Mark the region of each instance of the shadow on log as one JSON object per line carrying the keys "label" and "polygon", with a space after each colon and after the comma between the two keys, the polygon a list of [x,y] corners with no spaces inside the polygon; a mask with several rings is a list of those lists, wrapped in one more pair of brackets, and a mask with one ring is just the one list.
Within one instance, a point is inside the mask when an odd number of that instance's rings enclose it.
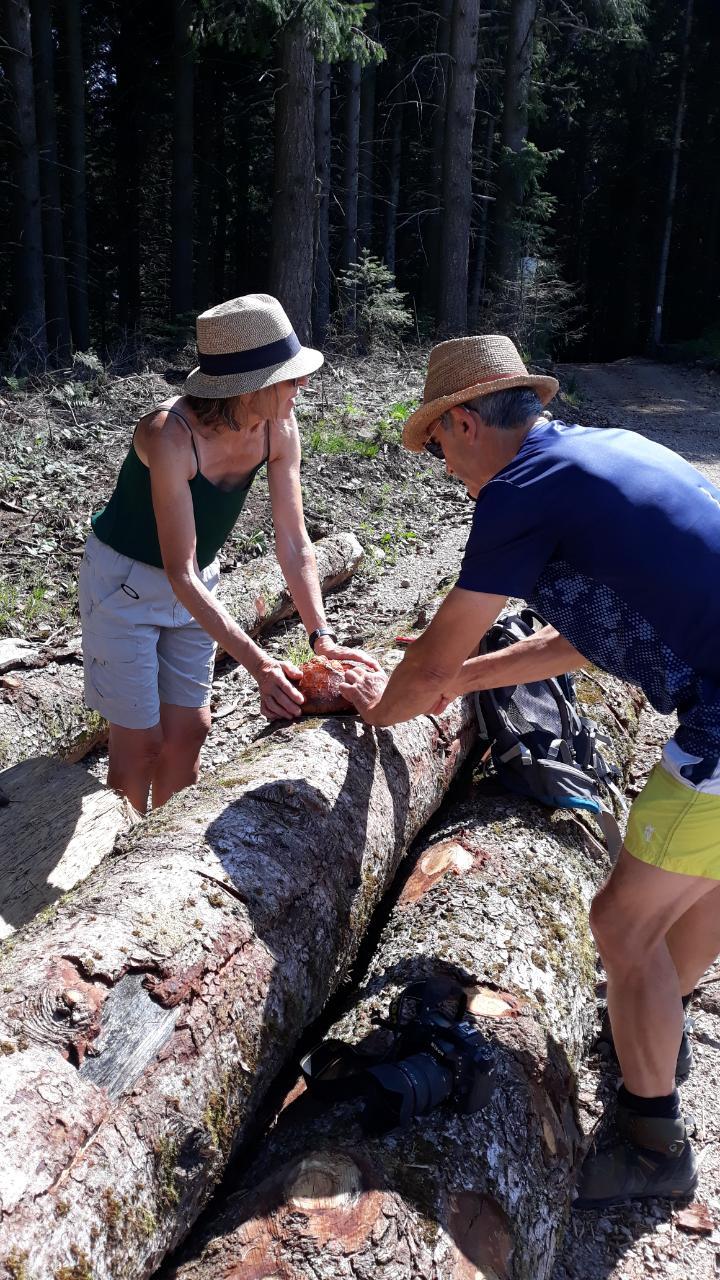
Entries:
{"label": "shadow on log", "polygon": [[443,715],[376,732],[353,718],[304,722],[271,735],[143,821],[81,887],[66,895],[48,919],[27,927],[0,946],[0,1110],[5,1118],[0,1140],[0,1273],[29,1280],[92,1275],[93,1280],[143,1280],[187,1233],[221,1175],[273,1078],[291,1054],[297,1039],[347,973],[370,918],[410,842],[436,809],[475,735],[474,712],[467,702],[455,704]]}
{"label": "shadow on log", "polygon": [[[79,637],[61,651],[34,646],[22,641],[0,641],[0,768],[5,768],[42,752],[55,754],[68,762],[76,762],[107,739],[107,722],[84,705],[81,644]],[[220,577],[219,597],[245,631],[255,636],[296,612],[275,556],[269,555],[240,570]],[[363,559],[363,550],[354,535],[340,532],[314,544],[323,595],[338,587],[352,576]]]}
{"label": "shadow on log", "polygon": [[[588,902],[610,865],[595,837],[576,816],[498,794],[489,779],[474,782],[421,852],[388,917],[352,1006],[328,1034],[367,1050],[380,1047],[384,1035],[373,1021],[406,984],[438,973],[451,974],[468,986],[471,1010],[495,1051],[495,1090],[487,1108],[465,1116],[446,1105],[383,1137],[368,1137],[360,1122],[363,1102],[322,1103],[300,1084],[292,1090],[257,1159],[232,1182],[234,1192],[185,1249],[180,1262],[161,1271],[162,1280],[317,1280],[392,1275],[393,1280],[547,1280],[566,1219],[580,1142],[575,1116],[575,1075],[594,1006],[595,953],[587,922]],[[593,701],[592,712],[614,734],[617,760],[627,767],[640,702],[621,684],[603,676],[603,689],[591,678],[580,681]]]}

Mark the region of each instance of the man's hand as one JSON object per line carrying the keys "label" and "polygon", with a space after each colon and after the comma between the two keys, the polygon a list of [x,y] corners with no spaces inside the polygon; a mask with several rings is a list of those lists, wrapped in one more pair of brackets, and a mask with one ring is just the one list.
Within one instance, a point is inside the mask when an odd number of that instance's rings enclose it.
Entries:
{"label": "man's hand", "polygon": [[265,658],[252,673],[259,687],[261,700],[261,710],[268,720],[295,718],[300,715],[304,701],[303,694],[291,683],[300,679],[301,671],[290,662]]}
{"label": "man's hand", "polygon": [[360,649],[356,649],[341,645],[327,636],[322,636],[316,641],[314,651],[317,656],[321,656],[330,660],[335,660],[360,664],[374,671],[381,671],[380,665],[374,657]]}
{"label": "man's hand", "polygon": [[338,692],[352,704],[366,722],[372,724],[372,708],[380,701],[388,679],[387,675],[381,670],[369,670],[359,664],[345,672],[344,682],[340,685]]}

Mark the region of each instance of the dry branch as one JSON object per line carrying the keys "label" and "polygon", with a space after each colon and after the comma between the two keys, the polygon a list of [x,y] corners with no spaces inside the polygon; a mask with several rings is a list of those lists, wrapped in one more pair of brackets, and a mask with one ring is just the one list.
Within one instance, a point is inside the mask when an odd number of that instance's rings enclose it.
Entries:
{"label": "dry branch", "polygon": [[474,716],[468,703],[454,705],[438,720],[425,717],[389,731],[372,731],[353,718],[305,722],[277,732],[140,824],[82,886],[65,896],[48,919],[31,925],[0,946],[0,1110],[6,1118],[0,1136],[0,1274],[37,1280],[85,1275],[97,1280],[143,1280],[182,1238],[208,1198],[274,1076],[292,1051],[296,1040],[346,973],[372,913],[408,845],[436,808],[474,736]]}
{"label": "dry branch", "polygon": [[[176,1270],[161,1272],[165,1280],[329,1280],[390,1275],[398,1280],[548,1280],[565,1221],[579,1142],[575,1118],[575,1077],[593,1004],[595,955],[587,923],[588,902],[610,863],[576,818],[498,794],[483,780],[455,807],[419,857],[383,929],[367,973],[349,1011],[327,1034],[359,1045],[379,1042],[372,1016],[387,1013],[390,999],[412,980],[446,971],[471,984],[473,1010],[496,1051],[496,1087],[489,1108],[467,1117],[443,1107],[405,1129],[380,1138],[364,1137],[355,1104],[320,1104],[299,1087],[293,1090],[258,1159],[232,1183],[240,1190],[224,1203],[199,1239],[190,1241]],[[634,697],[616,681],[608,681],[608,702],[591,708],[615,733],[616,757],[627,766],[639,707]]]}
{"label": "dry branch", "polygon": [[[84,706],[80,638],[60,654],[18,641],[0,641],[0,768],[4,768],[48,751],[74,763],[107,738],[107,722]],[[222,576],[219,597],[248,633],[255,636],[285,618],[296,612],[275,556],[269,555],[242,569]],[[324,595],[349,579],[362,561],[363,551],[354,535],[340,532],[315,544],[318,572]]]}

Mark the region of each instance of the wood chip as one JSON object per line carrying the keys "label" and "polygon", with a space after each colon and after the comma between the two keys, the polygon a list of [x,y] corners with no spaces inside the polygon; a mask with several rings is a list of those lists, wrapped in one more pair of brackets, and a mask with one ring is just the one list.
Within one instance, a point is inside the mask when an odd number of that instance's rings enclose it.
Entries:
{"label": "wood chip", "polygon": [[675,1220],[678,1227],[687,1232],[702,1235],[712,1234],[717,1224],[711,1216],[707,1206],[699,1202],[697,1202],[677,1212]]}

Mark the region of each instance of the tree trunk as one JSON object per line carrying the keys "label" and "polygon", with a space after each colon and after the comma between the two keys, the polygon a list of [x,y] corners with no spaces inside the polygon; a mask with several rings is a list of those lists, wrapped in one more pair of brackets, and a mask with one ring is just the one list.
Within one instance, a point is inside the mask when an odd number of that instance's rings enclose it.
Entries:
{"label": "tree trunk", "polygon": [[388,130],[388,182],[386,204],[384,236],[384,260],[387,267],[394,275],[396,271],[396,235],[401,183],[403,107],[402,92],[396,88],[390,98],[390,116]]}
{"label": "tree trunk", "polygon": [[14,136],[15,187],[14,268],[15,317],[18,331],[18,349],[24,362],[32,364],[46,353],[45,307],[40,177],[33,79],[30,16],[27,0],[4,0],[7,45],[2,51],[12,92],[12,132]]}
{"label": "tree trunk", "polygon": [[213,300],[216,304],[225,299],[225,288],[227,249],[227,235],[229,208],[230,204],[229,199],[228,176],[226,168],[227,144],[225,110],[224,103],[220,100],[217,105],[215,167],[215,225],[212,243],[212,278]]}
{"label": "tree trunk", "polygon": [[496,121],[495,116],[489,113],[485,124],[482,163],[482,176],[479,186],[479,208],[475,236],[475,251],[470,292],[468,321],[471,331],[477,331],[486,270],[487,248],[488,214],[490,202],[491,173]]}
{"label": "tree trunk", "polygon": [[8,1270],[19,1257],[27,1280],[92,1273],[93,1280],[149,1277],[197,1216],[251,1124],[264,1095],[303,1032],[347,974],[369,921],[409,842],[438,806],[473,737],[475,714],[468,699],[436,719],[427,717],[378,733],[352,718],[302,723],[276,732],[144,821],[50,919],[29,926],[3,945],[0,963],[0,1101],[5,1121],[0,1139],[3,1216],[0,1226],[0,1257]]}
{"label": "tree trunk", "polygon": [[443,161],[447,96],[449,76],[449,58],[450,36],[453,0],[442,0],[436,32],[434,78],[433,83],[431,145],[429,161],[428,186],[431,210],[426,239],[427,245],[426,253],[428,266],[423,278],[423,301],[427,312],[436,313],[439,292]]}
{"label": "tree trunk", "polygon": [[518,218],[524,195],[522,178],[515,158],[521,154],[527,140],[528,126],[528,106],[531,82],[534,28],[539,0],[512,0],[505,75],[499,182],[495,224],[496,252],[495,272],[500,281],[516,280],[524,250],[519,235]]}
{"label": "tree trunk", "polygon": [[309,46],[307,30],[300,19],[286,25],[281,38],[282,80],[275,97],[275,143],[270,292],[277,296],[288,313],[300,340],[307,343],[311,330],[314,199],[314,59]]}
{"label": "tree trunk", "polygon": [[670,170],[666,199],[663,236],[657,278],[655,302],[649,347],[651,355],[656,353],[661,341],[664,303],[669,255],[672,236],[673,222],[686,102],[687,79],[690,60],[690,45],[694,0],[686,0],[686,4],[680,74]]}
{"label": "tree trunk", "polygon": [[85,99],[80,0],[63,0],[65,52],[67,75],[65,98],[68,152],[66,209],[67,213],[68,291],[72,336],[76,350],[86,350],[90,344],[88,288],[85,117]]}
{"label": "tree trunk", "polygon": [[193,303],[193,118],[194,96],[194,53],[190,30],[193,8],[191,0],[173,0],[173,120],[172,231],[170,309],[173,317],[191,312]]}
{"label": "tree trunk", "polygon": [[[443,1107],[384,1137],[362,1136],[358,1103],[322,1103],[295,1086],[251,1167],[239,1168],[240,1186],[186,1246],[178,1267],[164,1269],[157,1280],[218,1280],[234,1275],[249,1280],[278,1275],[294,1280],[333,1280],[339,1276],[392,1275],[393,1280],[548,1280],[566,1215],[580,1139],[575,1122],[575,1078],[594,1004],[595,953],[587,922],[588,901],[610,864],[602,848],[578,818],[497,793],[482,779],[444,812],[442,824],[423,847],[372,952],[369,967],[328,1036],[378,1052],[387,1044],[384,1033],[372,1028],[377,1016],[387,1017],[391,1000],[410,982],[447,973],[467,984],[471,1012],[494,1052],[494,1089],[488,1106],[466,1116]],[[614,734],[619,761],[627,764],[642,699],[608,676],[601,705],[591,684],[592,710]]]}
{"label": "tree trunk", "polygon": [[50,757],[29,759],[2,772],[2,790],[9,803],[0,812],[0,940],[8,937],[84,879],[112,850],[120,831],[129,830],[137,816],[127,801],[101,783],[84,767],[60,762]]}
{"label": "tree trunk", "polygon": [[[357,231],[357,243],[358,251],[372,248],[374,178],[374,161],[375,139],[374,133],[377,71],[377,63],[373,60],[361,70],[360,102]],[[378,27],[377,5],[375,5],[366,19],[366,29],[370,38],[377,39]]]}
{"label": "tree trunk", "polygon": [[315,119],[314,124],[316,193],[315,210],[313,320],[313,339],[319,345],[323,345],[330,319],[330,232],[331,147],[331,70],[329,62],[325,61],[318,64],[315,75]]}
{"label": "tree trunk", "polygon": [[32,39],[35,67],[35,83],[37,134],[40,160],[39,171],[42,200],[42,235],[45,271],[45,305],[48,348],[59,363],[65,363],[70,359],[71,342],[62,222],[62,210],[58,158],[57,117],[54,82],[54,54],[49,0],[32,0]]}
{"label": "tree trunk", "polygon": [[[84,707],[80,638],[63,653],[18,649],[17,642],[0,642],[0,769],[49,751],[68,761],[77,761],[107,738],[107,724],[100,716]],[[274,554],[236,572],[221,576],[220,598],[244,630],[255,636],[296,611]],[[326,594],[350,578],[362,560],[362,548],[352,534],[340,533],[317,542],[314,547],[322,590]]]}
{"label": "tree trunk", "polygon": [[120,9],[118,31],[115,44],[116,85],[115,100],[116,174],[116,196],[118,212],[118,323],[122,329],[134,329],[139,322],[141,305],[140,272],[140,215],[142,160],[142,98],[139,63],[141,39],[137,15],[137,6],[126,4]]}
{"label": "tree trunk", "polygon": [[341,262],[344,268],[352,267],[357,261],[358,253],[358,206],[359,160],[361,81],[361,68],[358,62],[350,62],[347,70],[344,121],[344,212]]}
{"label": "tree trunk", "polygon": [[437,325],[438,335],[446,337],[457,336],[467,333],[468,278],[469,245],[472,210],[472,145],[480,4],[480,0],[454,0],[450,49],[452,64],[446,118],[443,181],[443,204]]}
{"label": "tree trunk", "polygon": [[219,89],[222,83],[215,65],[199,62],[197,142],[195,162],[197,185],[197,225],[194,304],[198,313],[206,310],[217,299],[213,296],[211,247],[213,232],[213,217],[215,201],[217,154],[217,118],[221,108]]}

